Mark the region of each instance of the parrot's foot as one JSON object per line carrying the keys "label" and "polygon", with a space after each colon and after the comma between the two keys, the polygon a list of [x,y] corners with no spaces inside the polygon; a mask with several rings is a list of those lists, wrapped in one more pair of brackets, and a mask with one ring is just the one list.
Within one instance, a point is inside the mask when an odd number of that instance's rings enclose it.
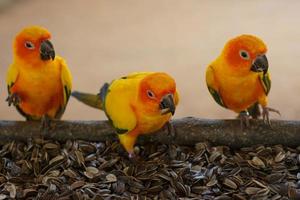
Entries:
{"label": "parrot's foot", "polygon": [[12,93],[14,94],[9,95],[6,100],[7,101],[9,106],[13,105],[16,106],[21,102],[21,98],[20,97],[17,93]]}
{"label": "parrot's foot", "polygon": [[247,111],[243,111],[241,112],[240,112],[238,117],[240,120],[241,129],[243,130],[248,127],[250,126],[250,122],[249,120],[250,116],[248,112]]}
{"label": "parrot's foot", "polygon": [[51,127],[51,119],[48,117],[50,116],[44,115],[41,120],[41,125],[40,129],[42,134],[42,136],[49,135],[49,134]]}
{"label": "parrot's foot", "polygon": [[263,107],[262,110],[263,110],[262,113],[263,121],[269,125],[271,126],[271,124],[269,116],[270,112],[274,112],[280,115],[281,115],[279,111],[275,109],[267,107]]}
{"label": "parrot's foot", "polygon": [[129,152],[128,155],[129,159],[135,159],[136,158],[136,154],[133,152]]}
{"label": "parrot's foot", "polygon": [[140,162],[139,161],[139,157],[136,153],[132,152],[129,152],[128,155],[129,160],[134,163]]}
{"label": "parrot's foot", "polygon": [[130,162],[134,165],[138,164],[140,161],[140,157],[134,153],[128,153],[128,157]]}
{"label": "parrot's foot", "polygon": [[174,126],[168,121],[165,125],[166,129],[167,129],[168,135],[169,136],[172,138],[175,138],[176,135]]}

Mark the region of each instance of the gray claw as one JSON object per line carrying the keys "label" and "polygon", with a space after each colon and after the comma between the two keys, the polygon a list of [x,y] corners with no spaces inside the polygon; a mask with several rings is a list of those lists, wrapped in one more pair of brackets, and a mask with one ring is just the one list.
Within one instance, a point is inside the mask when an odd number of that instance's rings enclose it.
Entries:
{"label": "gray claw", "polygon": [[131,159],[134,159],[136,156],[134,152],[130,153],[128,153],[128,157]]}
{"label": "gray claw", "polygon": [[7,101],[9,106],[13,105],[16,106],[20,104],[21,100],[21,99],[17,93],[12,93],[14,94],[10,94],[7,98],[6,101]]}
{"label": "gray claw", "polygon": [[48,117],[50,116],[44,115],[41,120],[41,125],[40,129],[42,133],[43,136],[48,135],[50,131],[51,125],[51,119]]}
{"label": "gray claw", "polygon": [[275,109],[267,107],[263,107],[263,113],[262,111],[263,121],[269,125],[270,126],[271,126],[270,117],[269,119],[270,112],[274,112],[280,115],[281,115],[279,111]]}
{"label": "gray claw", "polygon": [[176,135],[174,126],[168,121],[166,124],[167,129],[168,133],[168,136],[172,137],[170,138],[175,138]]}
{"label": "gray claw", "polygon": [[240,112],[238,117],[240,120],[241,129],[243,130],[248,127],[250,126],[250,122],[249,120],[250,116],[248,112],[247,111],[243,111],[241,112]]}

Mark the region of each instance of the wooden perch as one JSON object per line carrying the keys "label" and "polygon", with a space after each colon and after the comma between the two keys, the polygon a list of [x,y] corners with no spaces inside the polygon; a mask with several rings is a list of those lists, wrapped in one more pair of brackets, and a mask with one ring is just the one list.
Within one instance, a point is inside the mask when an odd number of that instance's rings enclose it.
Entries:
{"label": "wooden perch", "polygon": [[[272,128],[262,122],[262,120],[257,121],[251,120],[251,127],[246,129],[242,132],[239,120],[217,120],[199,119],[191,117],[186,117],[188,118],[176,119],[171,122],[174,128],[175,133],[174,137],[168,134],[167,129],[162,129],[157,133],[139,137],[138,143],[142,144],[146,142],[153,142],[170,143],[172,140],[174,144],[185,145],[194,145],[195,143],[208,141],[215,145],[226,145],[232,148],[237,148],[260,144],[270,145],[281,144],[287,146],[294,147],[300,145],[300,121],[288,121],[276,120],[272,121]],[[52,122],[53,129],[48,136],[45,136],[45,138],[63,141],[70,139],[78,139],[90,141],[99,141],[112,140],[116,139],[116,135],[113,129],[107,121],[59,121],[55,122]],[[0,121],[0,144],[13,140],[25,141],[30,137],[40,137],[40,122]]]}

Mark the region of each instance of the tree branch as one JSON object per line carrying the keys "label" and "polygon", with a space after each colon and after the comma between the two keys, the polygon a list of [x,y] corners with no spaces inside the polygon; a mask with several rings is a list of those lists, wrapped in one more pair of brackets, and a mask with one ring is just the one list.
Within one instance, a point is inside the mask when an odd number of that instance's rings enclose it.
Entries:
{"label": "tree branch", "polygon": [[[272,121],[272,128],[262,122],[261,120],[257,121],[254,120],[250,121],[251,127],[241,131],[240,120],[217,120],[199,119],[191,117],[186,118],[172,120],[171,123],[174,128],[175,136],[169,135],[167,129],[161,129],[158,133],[139,137],[138,143],[142,144],[149,142],[173,143],[181,145],[194,145],[195,143],[208,141],[215,145],[226,145],[232,148],[237,148],[261,144],[270,145],[281,144],[287,146],[294,147],[300,145],[300,121],[290,121],[276,120]],[[70,139],[78,139],[90,141],[97,141],[116,140],[116,135],[113,129],[107,121],[58,121],[52,122],[53,128],[48,135],[45,136],[46,139],[52,139],[60,141],[64,141]],[[0,121],[0,145],[12,140],[25,141],[31,137],[41,137],[40,122]]]}

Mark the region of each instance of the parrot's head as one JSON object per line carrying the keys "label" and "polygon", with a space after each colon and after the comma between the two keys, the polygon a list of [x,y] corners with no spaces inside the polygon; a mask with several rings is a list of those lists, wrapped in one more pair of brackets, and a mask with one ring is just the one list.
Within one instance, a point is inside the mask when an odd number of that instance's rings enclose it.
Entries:
{"label": "parrot's head", "polygon": [[44,28],[37,26],[32,26],[24,28],[15,38],[14,43],[14,55],[23,60],[24,61],[34,63],[46,62],[52,60],[54,60],[55,56],[55,53],[54,48],[51,42],[50,43],[51,34]]}
{"label": "parrot's head", "polygon": [[154,115],[158,114],[163,115],[171,113],[173,116],[178,102],[178,94],[176,90],[176,84],[173,78],[168,75],[169,74],[157,72],[149,75],[144,78],[141,82],[139,89],[139,100],[143,106],[143,110],[149,114],[154,114]]}
{"label": "parrot's head", "polygon": [[262,40],[255,36],[251,35],[241,35],[228,41],[223,50],[222,54],[228,64],[227,66],[231,67],[235,71],[244,73],[245,72],[253,71],[254,72],[262,72],[266,73],[268,69],[268,61],[266,56],[267,48],[265,44]]}

